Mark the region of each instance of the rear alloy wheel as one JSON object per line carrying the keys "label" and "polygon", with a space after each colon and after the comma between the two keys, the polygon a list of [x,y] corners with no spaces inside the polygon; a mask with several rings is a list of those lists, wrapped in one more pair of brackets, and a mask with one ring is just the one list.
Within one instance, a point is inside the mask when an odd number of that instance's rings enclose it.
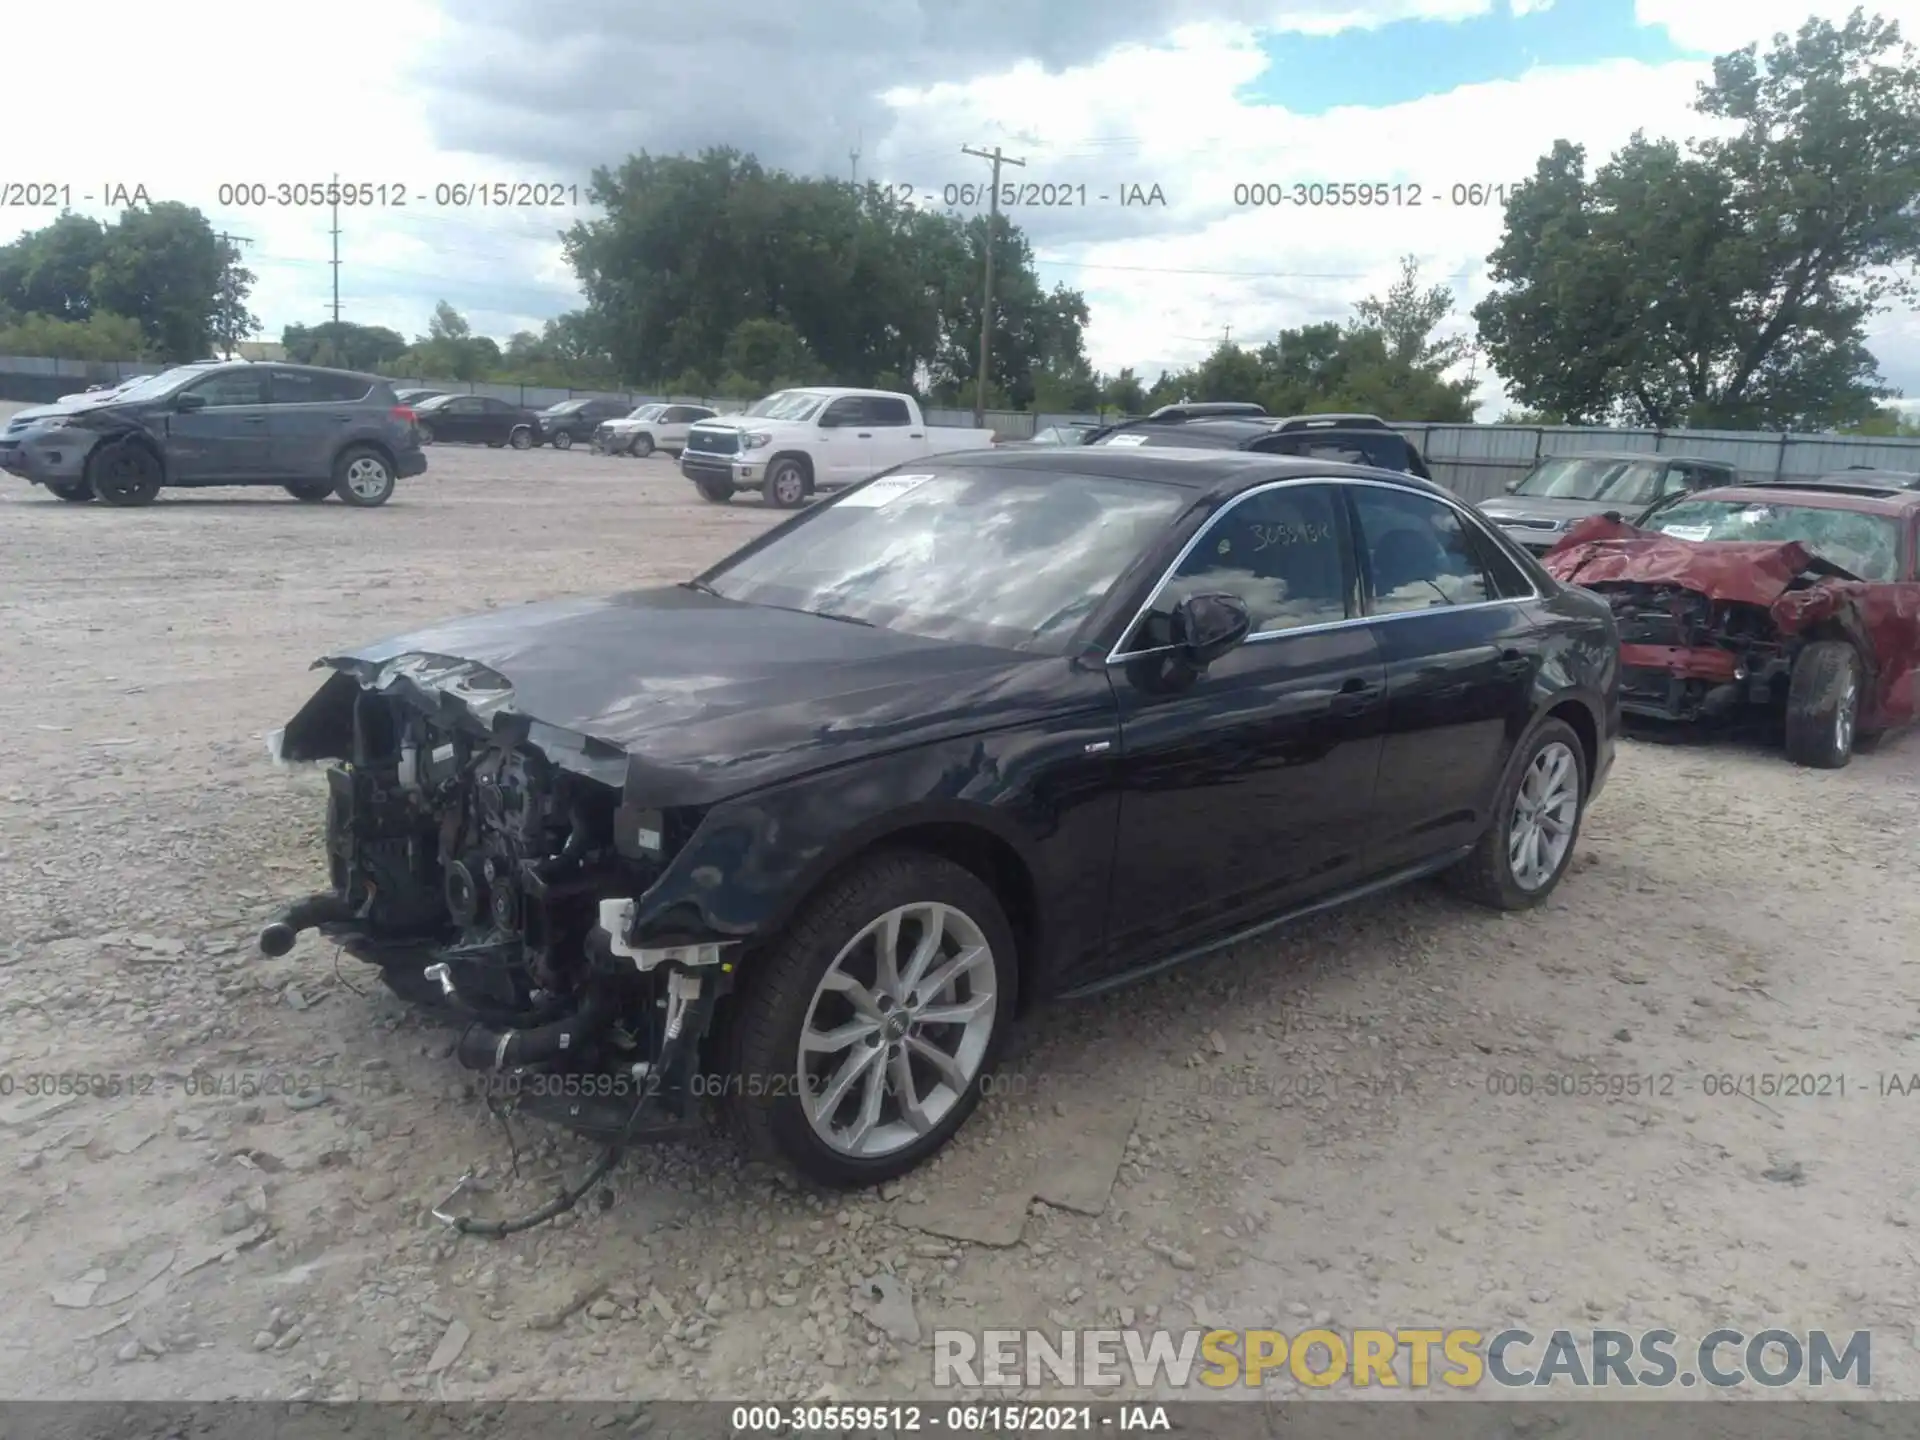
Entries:
{"label": "rear alloy wheel", "polygon": [[334,470],[334,491],[345,504],[360,508],[371,508],[385,503],[391,496],[395,487],[394,471],[387,460],[375,450],[365,446],[349,446],[336,460]]}
{"label": "rear alloy wheel", "polygon": [[974,874],[945,859],[913,851],[870,858],[815,899],[757,969],[736,1021],[737,1084],[732,1088],[750,1147],[763,1158],[782,1157],[815,1182],[838,1187],[870,1186],[906,1173],[948,1142],[976,1106],[1011,1019],[1016,974],[1013,935],[994,893]]}
{"label": "rear alloy wheel", "polygon": [[701,478],[696,482],[698,491],[704,499],[712,503],[725,504],[731,501],[735,492],[730,484],[709,478]]}
{"label": "rear alloy wheel", "polygon": [[93,494],[105,504],[120,507],[142,506],[153,502],[162,487],[164,477],[159,458],[144,445],[130,441],[119,441],[106,446],[89,460],[87,472]]}
{"label": "rear alloy wheel", "polygon": [[87,482],[72,485],[59,485],[49,484],[47,487],[49,491],[63,501],[71,503],[89,503],[96,497]]}
{"label": "rear alloy wheel", "polygon": [[654,441],[649,434],[642,433],[636,435],[630,445],[628,453],[636,458],[647,458],[651,456],[655,448]]}
{"label": "rear alloy wheel", "polygon": [[564,429],[556,432],[552,438],[553,447],[558,450],[567,450],[571,448],[574,442],[572,433]]}
{"label": "rear alloy wheel", "polygon": [[1544,901],[1556,887],[1570,862],[1584,812],[1588,768],[1580,740],[1568,724],[1551,718],[1535,730],[1500,790],[1491,823],[1473,852],[1448,875],[1457,890],[1473,901],[1504,912],[1530,909]]}
{"label": "rear alloy wheel", "polygon": [[531,448],[534,442],[531,430],[525,426],[518,426],[510,433],[509,440],[511,447],[517,450],[525,450]]}
{"label": "rear alloy wheel", "polygon": [[299,501],[310,503],[320,503],[326,501],[334,492],[334,484],[327,482],[296,482],[285,485],[287,492]]}
{"label": "rear alloy wheel", "polygon": [[1799,654],[1792,671],[1787,702],[1785,743],[1788,756],[1794,763],[1814,768],[1837,769],[1847,766],[1855,750],[1862,688],[1862,667],[1858,653],[1848,641],[1822,640],[1809,643]]}
{"label": "rear alloy wheel", "polygon": [[767,470],[764,485],[764,498],[768,504],[781,508],[800,508],[807,498],[808,488],[805,472],[799,462],[794,460],[779,460]]}

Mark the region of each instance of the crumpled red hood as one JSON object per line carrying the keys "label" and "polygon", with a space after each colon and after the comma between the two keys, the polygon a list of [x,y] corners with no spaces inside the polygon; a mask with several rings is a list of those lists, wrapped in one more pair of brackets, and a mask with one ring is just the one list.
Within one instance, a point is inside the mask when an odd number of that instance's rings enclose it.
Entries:
{"label": "crumpled red hood", "polygon": [[1560,582],[1585,586],[1611,582],[1680,586],[1713,599],[1770,608],[1815,561],[1814,554],[1798,542],[1687,541],[1644,530],[1602,515],[1579,521],[1541,561]]}
{"label": "crumpled red hood", "polygon": [[1920,583],[1880,583],[1823,576],[1797,589],[1788,588],[1822,562],[1800,542],[1686,541],[1596,515],[1574,525],[1540,562],[1560,582],[1587,587],[1617,582],[1680,587],[1716,600],[1766,608],[1780,633],[1792,635],[1833,616],[1862,644],[1871,645],[1877,674],[1876,721],[1888,723],[1910,719],[1920,705],[1914,677],[1920,669]]}

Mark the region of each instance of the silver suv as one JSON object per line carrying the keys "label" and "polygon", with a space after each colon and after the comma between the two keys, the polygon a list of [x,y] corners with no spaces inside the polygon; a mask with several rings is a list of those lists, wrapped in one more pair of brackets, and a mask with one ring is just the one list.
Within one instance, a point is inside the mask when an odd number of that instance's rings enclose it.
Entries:
{"label": "silver suv", "polygon": [[351,507],[377,507],[391,497],[397,479],[420,475],[427,468],[412,410],[400,404],[389,382],[374,375],[291,364],[218,361],[180,366],[122,388],[16,412],[0,435],[0,469],[42,486],[62,500],[128,506],[149,504],[163,487],[278,486],[304,502],[318,503],[334,494]]}

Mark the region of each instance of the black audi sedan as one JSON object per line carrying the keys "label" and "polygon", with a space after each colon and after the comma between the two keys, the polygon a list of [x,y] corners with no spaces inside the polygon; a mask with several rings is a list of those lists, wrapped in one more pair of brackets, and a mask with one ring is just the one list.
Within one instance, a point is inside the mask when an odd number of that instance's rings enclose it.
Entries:
{"label": "black audi sedan", "polygon": [[734,1109],[753,1148],[830,1185],[865,1185],[903,1174],[949,1141],[976,1104],[1016,1013],[1036,1002],[1099,991],[1222,948],[1291,918],[1439,873],[1473,901],[1510,912],[1539,905],[1565,877],[1586,809],[1606,779],[1619,730],[1618,637],[1604,602],[1551,579],[1532,558],[1442,488],[1402,473],[1241,451],[1094,447],[956,453],[908,463],[796,515],[685,584],[489,612],[324,657],[330,676],[270,746],[281,761],[330,761],[326,884],[263,931],[262,949],[282,955],[315,926],[405,994],[465,1021],[458,1057],[523,1107],[619,1145],[704,1124],[708,1095]]}

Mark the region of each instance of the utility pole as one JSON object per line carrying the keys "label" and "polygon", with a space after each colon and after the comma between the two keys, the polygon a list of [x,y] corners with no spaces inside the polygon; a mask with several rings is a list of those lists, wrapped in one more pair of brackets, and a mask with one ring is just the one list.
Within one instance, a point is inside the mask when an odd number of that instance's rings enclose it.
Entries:
{"label": "utility pole", "polygon": [[1232,328],[1230,324],[1223,328],[1223,336],[1221,344],[1223,350],[1230,347],[1231,332]]}
{"label": "utility pole", "polygon": [[337,172],[334,177],[335,184],[332,199],[332,225],[331,229],[332,253],[331,263],[332,283],[332,321],[337,326],[340,320],[339,267],[339,241],[340,235]]}
{"label": "utility pole", "polygon": [[985,405],[989,371],[990,343],[993,309],[994,252],[993,247],[997,229],[1001,166],[1005,163],[1024,168],[1025,160],[1004,156],[997,144],[991,153],[963,145],[962,153],[990,161],[992,166],[992,183],[989,215],[985,240],[985,270],[981,326],[980,355],[974,422],[976,428],[984,427]]}
{"label": "utility pole", "polygon": [[[239,300],[234,279],[236,255],[227,255],[223,261],[220,285],[221,306],[218,318],[223,331],[220,337],[224,358],[231,359],[237,338],[232,332],[233,315]],[[251,238],[222,231],[215,237],[227,246],[255,243]]]}
{"label": "utility pole", "polygon": [[858,181],[858,165],[861,154],[860,144],[863,137],[862,132],[857,131],[855,147],[849,151],[850,167],[850,182],[857,187]]}

